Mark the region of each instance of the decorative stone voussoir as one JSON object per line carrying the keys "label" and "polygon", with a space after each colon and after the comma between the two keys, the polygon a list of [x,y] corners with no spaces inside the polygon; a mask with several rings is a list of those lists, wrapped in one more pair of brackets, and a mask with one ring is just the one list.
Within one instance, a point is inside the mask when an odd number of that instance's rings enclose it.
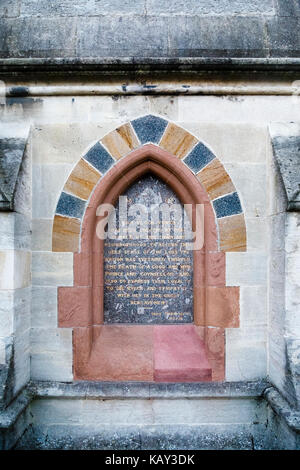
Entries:
{"label": "decorative stone voussoir", "polygon": [[52,246],[52,250],[56,252],[73,252],[78,251],[80,230],[81,221],[76,218],[66,217],[56,214],[54,218],[53,227]]}
{"label": "decorative stone voussoir", "polygon": [[247,241],[245,220],[243,214],[235,215],[218,219],[219,231],[219,235],[220,249],[223,251],[246,251],[246,245]]}
{"label": "decorative stone voussoir", "polygon": [[163,134],[168,123],[166,120],[152,115],[148,115],[132,121],[130,121],[142,145],[150,142],[157,143],[159,142]]}
{"label": "decorative stone voussoir", "polygon": [[119,159],[123,157],[138,147],[139,147],[140,143],[130,123],[127,123],[106,135],[101,141],[111,154],[114,158]]}
{"label": "decorative stone voussoir", "polygon": [[94,187],[100,179],[101,175],[98,171],[85,160],[81,158],[73,170],[66,183],[64,187],[64,191],[80,198],[86,200],[88,199]]}
{"label": "decorative stone voussoir", "polygon": [[160,142],[160,147],[175,155],[179,158],[184,158],[192,149],[198,141],[198,139],[188,132],[182,128],[178,126],[173,123],[169,123],[166,129]]}
{"label": "decorative stone voussoir", "polygon": [[236,190],[232,182],[230,177],[219,160],[216,158],[205,167],[197,174],[197,177],[206,190],[212,200],[233,192]]}
{"label": "decorative stone voussoir", "polygon": [[217,218],[220,218],[237,214],[242,212],[242,209],[240,201],[238,194],[235,191],[234,193],[223,196],[213,201],[213,205],[216,213]]}
{"label": "decorative stone voussoir", "polygon": [[190,168],[192,172],[196,174],[203,168],[212,160],[216,157],[215,156],[202,142],[199,142],[192,150],[187,156],[184,160],[184,163]]}

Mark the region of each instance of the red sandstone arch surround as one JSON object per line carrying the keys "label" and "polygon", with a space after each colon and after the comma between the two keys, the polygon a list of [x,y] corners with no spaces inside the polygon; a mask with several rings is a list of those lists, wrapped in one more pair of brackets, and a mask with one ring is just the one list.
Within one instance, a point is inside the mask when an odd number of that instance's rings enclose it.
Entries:
{"label": "red sandstone arch surround", "polygon": [[[195,381],[224,379],[224,327],[238,327],[239,301],[239,287],[225,287],[225,253],[218,251],[217,232],[214,213],[209,199],[196,176],[176,157],[152,144],[148,144],[133,152],[113,166],[100,181],[95,188],[86,210],[82,226],[80,253],[74,253],[74,287],[59,287],[58,297],[59,309],[59,327],[73,327],[74,359],[74,378],[82,380],[160,380],[161,376],[151,369],[151,342],[153,338],[154,327],[150,325],[120,325],[113,327],[103,325],[103,240],[99,240],[96,235],[97,216],[96,211],[99,204],[106,203],[114,204],[119,196],[139,177],[149,172],[153,173],[171,187],[184,204],[205,204],[204,248],[193,251],[194,261],[194,324],[189,334],[200,337],[205,343],[207,357],[210,361],[212,373],[207,371],[208,367],[195,377]],[[171,381],[194,381],[190,374],[186,375],[177,372],[176,377],[170,375]],[[147,360],[135,368],[134,364],[128,364],[144,354],[146,348]],[[119,342],[118,348],[119,356],[115,349],[109,352],[109,343]],[[176,327],[184,328],[180,325],[172,325],[172,334],[176,335]],[[137,346],[131,351],[133,341],[137,341]],[[122,357],[126,358],[125,365],[120,363]]]}

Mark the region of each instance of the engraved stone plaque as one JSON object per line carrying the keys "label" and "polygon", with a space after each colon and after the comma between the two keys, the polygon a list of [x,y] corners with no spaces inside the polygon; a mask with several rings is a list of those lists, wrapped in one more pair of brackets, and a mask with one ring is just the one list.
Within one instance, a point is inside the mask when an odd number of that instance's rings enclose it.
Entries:
{"label": "engraved stone plaque", "polygon": [[[193,321],[193,251],[187,249],[186,231],[180,238],[180,230],[184,226],[191,230],[190,223],[181,203],[170,187],[152,175],[147,175],[128,188],[116,205],[115,212],[115,226],[119,232],[117,236],[108,236],[104,243],[104,323],[123,323],[160,324],[188,323]],[[166,230],[166,220],[160,211],[169,207],[178,209],[170,213],[170,231]],[[126,237],[120,238],[120,228],[124,226],[124,218],[129,229]],[[143,218],[140,224],[136,226],[137,214],[140,218],[142,213]],[[132,222],[136,230],[132,231]],[[180,211],[183,216],[180,220]]]}

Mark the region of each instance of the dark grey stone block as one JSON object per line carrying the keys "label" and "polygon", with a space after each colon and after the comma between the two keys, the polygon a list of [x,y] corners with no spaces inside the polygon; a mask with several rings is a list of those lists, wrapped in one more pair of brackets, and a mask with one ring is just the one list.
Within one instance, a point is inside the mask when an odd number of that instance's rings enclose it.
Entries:
{"label": "dark grey stone block", "polygon": [[21,0],[4,0],[0,1],[0,17],[15,17],[19,16],[20,12],[20,8]]}
{"label": "dark grey stone block", "polygon": [[81,219],[83,215],[85,208],[86,202],[76,197],[71,195],[64,192],[62,192],[56,208],[56,213],[58,214],[67,216]]}
{"label": "dark grey stone block", "polygon": [[145,116],[132,121],[131,123],[142,145],[148,142],[158,143],[160,140],[167,125],[167,121],[161,118],[150,115]]}
{"label": "dark grey stone block", "polygon": [[168,55],[172,57],[264,57],[267,55],[267,46],[264,36],[265,21],[263,17],[205,16],[180,16],[168,18],[169,38],[169,44]]}
{"label": "dark grey stone block", "polygon": [[43,18],[34,17],[30,18],[19,18],[15,19],[9,18],[1,21],[0,28],[0,57],[62,57],[75,56],[76,28],[76,18]]}
{"label": "dark grey stone block", "polygon": [[242,209],[239,197],[237,193],[234,193],[227,195],[220,198],[212,202],[218,219],[219,218],[220,218],[232,215],[238,214],[242,212]]}
{"label": "dark grey stone block", "polygon": [[144,14],[145,0],[121,0],[78,0],[74,1],[66,0],[59,1],[39,0],[38,2],[35,0],[22,0],[20,11],[21,16],[40,16],[44,17],[55,16],[93,16],[123,14],[121,15],[132,14]]}
{"label": "dark grey stone block", "polygon": [[300,52],[300,17],[275,17],[268,20],[267,25],[267,31],[269,40],[270,48],[270,55],[273,57],[287,57],[298,56],[299,58]]}
{"label": "dark grey stone block", "polygon": [[[272,139],[272,144],[275,158],[277,162],[282,178],[288,201],[288,210],[300,210],[300,136],[278,136]],[[296,98],[300,100],[300,97]]]}
{"label": "dark grey stone block", "polygon": [[199,142],[188,155],[183,161],[194,173],[197,173],[211,161],[215,158],[215,156],[203,143]]}
{"label": "dark grey stone block", "polygon": [[96,18],[83,18],[78,22],[77,31],[77,55],[81,57],[159,57],[168,55],[168,27],[165,18],[150,16],[104,16]]}
{"label": "dark grey stone block", "polygon": [[14,200],[13,202],[18,177],[20,170],[26,143],[26,139],[14,138],[0,139],[0,210],[13,210]]}
{"label": "dark grey stone block", "polygon": [[174,0],[171,2],[166,2],[159,0],[147,0],[147,13],[153,15],[163,14],[168,15],[174,14],[179,15],[189,14],[192,15],[214,15],[212,14],[223,15],[250,14],[260,13],[269,14],[275,13],[274,12],[273,0],[253,0],[245,2],[244,0],[194,0],[186,2],[185,0]]}
{"label": "dark grey stone block", "polygon": [[84,157],[88,162],[92,164],[95,168],[99,170],[101,174],[103,174],[107,172],[109,168],[113,165],[115,161],[111,156],[99,142],[97,142],[87,153]]}
{"label": "dark grey stone block", "polygon": [[277,15],[282,17],[289,16],[289,17],[294,16],[300,16],[300,1],[298,0],[275,0],[276,12]]}

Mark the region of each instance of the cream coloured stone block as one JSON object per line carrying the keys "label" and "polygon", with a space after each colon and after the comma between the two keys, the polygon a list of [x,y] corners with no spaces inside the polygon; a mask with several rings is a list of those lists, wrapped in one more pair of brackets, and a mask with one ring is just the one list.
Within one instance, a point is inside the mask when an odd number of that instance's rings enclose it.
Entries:
{"label": "cream coloured stone block", "polygon": [[32,255],[32,284],[36,286],[67,286],[73,284],[73,253],[45,252],[34,252]]}
{"label": "cream coloured stone block", "polygon": [[55,353],[60,353],[72,351],[72,329],[66,328],[40,328],[32,327],[31,330],[31,353],[34,354],[40,353],[42,354]]}
{"label": "cream coloured stone block", "polygon": [[226,371],[225,376],[227,381],[257,380],[266,377],[267,371],[267,353],[266,330],[264,326],[255,326],[251,327],[234,329],[226,329]]}
{"label": "cream coloured stone block", "polygon": [[16,289],[14,292],[14,331],[15,335],[23,334],[24,330],[29,330],[31,325],[31,286],[21,289]]}
{"label": "cream coloured stone block", "polygon": [[112,101],[111,113],[107,115],[106,119],[111,120],[115,120],[116,124],[115,128],[126,122],[139,117],[151,113],[150,97],[144,95],[142,96],[118,96],[118,98],[110,97],[111,103]]}
{"label": "cream coloured stone block", "polygon": [[274,253],[280,251],[282,252],[285,248],[285,222],[287,214],[285,211],[281,213],[272,215],[269,217],[270,231],[270,251]]}
{"label": "cream coloured stone block", "polygon": [[293,336],[296,338],[300,338],[300,317],[299,313],[300,305],[300,218],[299,213],[287,213],[285,228],[286,232],[285,249],[286,253],[285,266],[285,273],[286,279],[285,288],[286,310],[286,331],[287,335]]}
{"label": "cream coloured stone block", "polygon": [[72,169],[72,165],[64,164],[59,164],[55,165],[49,164],[44,165],[32,165],[32,178],[33,182],[32,195],[32,213],[33,219],[51,219],[54,215],[57,203],[66,181]]}
{"label": "cream coloured stone block", "polygon": [[247,234],[247,251],[260,251],[267,252],[269,244],[269,230],[268,219],[265,217],[249,217],[245,218]]}
{"label": "cream coloured stone block", "polygon": [[24,251],[16,251],[9,250],[7,251],[0,251],[0,289],[14,289],[27,287],[31,281],[31,271],[30,267],[31,257],[31,253]]}
{"label": "cream coloured stone block", "polygon": [[188,399],[174,399],[170,400],[160,399],[144,400],[122,400],[118,399],[110,400],[59,400],[52,398],[43,401],[42,406],[39,400],[35,401],[32,406],[32,412],[38,422],[42,424],[53,425],[61,423],[88,425],[92,426],[103,425],[144,425],[164,425],[171,424],[184,425],[219,424],[233,424],[252,423],[259,413],[262,420],[266,417],[264,406],[258,405],[257,400],[237,399],[233,400],[227,399]]}
{"label": "cream coloured stone block", "polygon": [[72,372],[72,329],[54,328],[31,328],[31,377],[35,380],[48,380],[71,381],[73,377]]}
{"label": "cream coloured stone block", "polygon": [[34,164],[68,164],[75,165],[91,146],[98,141],[105,135],[115,128],[115,124],[110,122],[96,123],[85,123],[71,123],[47,124],[34,127],[32,131],[32,156]]}
{"label": "cream coloured stone block", "polygon": [[268,125],[270,121],[300,121],[300,111],[299,102],[292,96],[257,96],[245,95],[241,96],[224,95],[220,96],[178,96],[178,118],[179,122],[187,121],[194,122],[208,121],[213,122],[229,122],[262,124]]}
{"label": "cream coloured stone block", "polygon": [[50,97],[43,97],[40,108],[35,111],[34,117],[34,121],[39,124],[59,124],[89,122],[106,121],[110,120],[112,113],[112,97],[108,96],[54,96]]}
{"label": "cream coloured stone block", "polygon": [[268,374],[272,382],[279,390],[284,391],[287,370],[286,367],[286,345],[284,337],[282,332],[277,330],[272,327],[272,330],[269,335],[268,343],[269,367]]}
{"label": "cream coloured stone block", "polygon": [[30,379],[30,330],[28,329],[21,334],[18,334],[15,339],[14,346],[14,393],[16,393],[22,389],[26,385]]}
{"label": "cream coloured stone block", "polygon": [[261,326],[267,326],[267,292],[265,286],[242,286],[240,289],[240,324],[241,328]]}
{"label": "cream coloured stone block", "polygon": [[51,251],[52,247],[52,231],[53,219],[32,219],[32,251]]}
{"label": "cream coloured stone block", "polygon": [[57,327],[57,287],[41,286],[33,286],[32,291],[31,324],[34,329],[39,327],[46,328],[53,328]]}
{"label": "cream coloured stone block", "polygon": [[0,290],[0,337],[7,337],[13,333],[14,313],[14,290]]}
{"label": "cream coloured stone block", "polygon": [[267,281],[267,277],[268,259],[266,254],[259,252],[231,252],[226,254],[226,285],[230,286],[249,285],[265,285]]}
{"label": "cream coloured stone block", "polygon": [[158,115],[167,119],[175,121],[178,120],[178,96],[149,96],[150,106],[150,113]]}
{"label": "cream coloured stone block", "polygon": [[30,311],[31,291],[30,287],[22,289],[8,290],[0,290],[0,337],[7,337],[13,334],[17,335],[22,333],[30,328]]}
{"label": "cream coloured stone block", "polygon": [[31,248],[31,223],[29,218],[22,214],[15,212],[0,212],[0,250],[11,250],[15,249],[24,250]]}
{"label": "cream coloured stone block", "polygon": [[263,124],[259,125],[255,123],[248,123],[208,122],[188,122],[184,121],[177,124],[188,130],[200,140],[207,144],[214,152],[219,159],[224,163],[265,163],[266,159],[266,148],[268,136],[267,126]]}
{"label": "cream coloured stone block", "polygon": [[37,353],[31,354],[31,380],[50,380],[66,382],[72,382],[73,378],[72,367],[72,352],[65,352],[56,354],[54,353]]}

